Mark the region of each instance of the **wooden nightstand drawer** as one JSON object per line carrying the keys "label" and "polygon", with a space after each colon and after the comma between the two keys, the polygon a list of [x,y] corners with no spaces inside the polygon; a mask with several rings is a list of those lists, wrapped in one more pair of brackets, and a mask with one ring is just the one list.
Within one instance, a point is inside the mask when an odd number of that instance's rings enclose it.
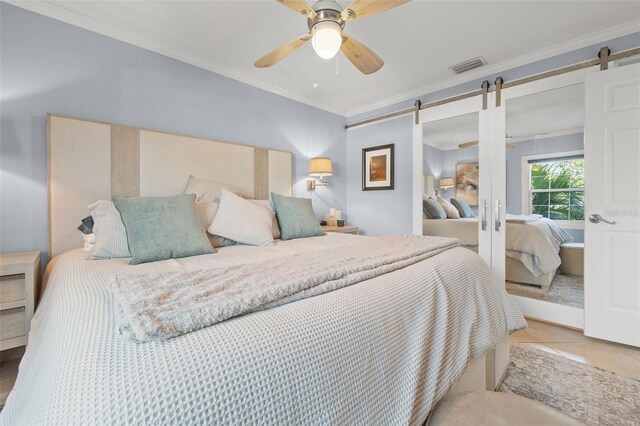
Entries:
{"label": "wooden nightstand drawer", "polygon": [[17,274],[15,275],[0,276],[0,306],[9,302],[24,301],[25,297],[25,274]]}
{"label": "wooden nightstand drawer", "polygon": [[26,345],[29,328],[35,309],[37,296],[39,292],[40,266],[40,252],[0,254],[0,409],[3,405],[9,393],[13,387],[17,374],[18,366]]}
{"label": "wooden nightstand drawer", "polygon": [[358,235],[359,233],[359,228],[356,226],[350,225],[346,225],[341,227],[335,226],[321,226],[325,233],[326,232],[330,232],[347,234],[351,234]]}
{"label": "wooden nightstand drawer", "polygon": [[0,347],[4,346],[5,343],[19,337],[26,337],[26,309],[25,306],[11,309],[7,309],[0,311],[0,334],[1,338],[0,343]]}

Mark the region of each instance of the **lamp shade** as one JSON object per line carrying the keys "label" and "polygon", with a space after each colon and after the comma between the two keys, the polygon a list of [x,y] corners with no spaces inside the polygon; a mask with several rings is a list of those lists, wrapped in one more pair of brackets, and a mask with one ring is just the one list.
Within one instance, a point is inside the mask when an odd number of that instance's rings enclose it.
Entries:
{"label": "lamp shade", "polygon": [[309,166],[309,176],[331,176],[333,172],[331,159],[328,157],[315,157],[311,158]]}
{"label": "lamp shade", "polygon": [[445,178],[443,178],[439,180],[439,187],[442,188],[450,188],[454,186],[454,182],[453,178],[449,177]]}
{"label": "lamp shade", "polygon": [[341,26],[337,23],[332,21],[320,21],[312,27],[312,47],[319,56],[324,59],[329,59],[335,56],[338,51],[339,51],[343,41],[341,32],[342,30]]}

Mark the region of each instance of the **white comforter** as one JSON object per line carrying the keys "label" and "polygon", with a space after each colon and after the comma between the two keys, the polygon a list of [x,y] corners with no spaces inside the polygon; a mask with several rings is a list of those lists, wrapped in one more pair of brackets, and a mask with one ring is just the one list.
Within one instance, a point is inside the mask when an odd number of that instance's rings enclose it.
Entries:
{"label": "white comforter", "polygon": [[[535,277],[555,271],[561,264],[559,253],[560,245],[573,239],[571,235],[564,231],[553,221],[546,218],[542,218],[538,220],[526,223],[518,223],[506,222],[506,256],[520,260]],[[449,237],[458,239],[463,246],[478,246],[478,217],[475,218],[453,219],[431,219],[423,220],[423,231],[424,235]]]}
{"label": "white comforter", "polygon": [[293,253],[348,244],[362,237],[332,234],[327,236],[283,242],[270,247],[227,247],[216,254],[131,266],[126,259],[102,261],[85,260],[85,252],[77,249],[57,257],[50,268],[46,292],[33,320],[28,345],[15,386],[0,416],[0,424],[287,424],[414,424],[422,422],[433,406],[455,382],[471,358],[483,355],[506,333],[526,324],[501,287],[494,284],[489,272],[477,255],[463,248],[455,248],[408,267],[336,291],[234,319],[166,341],[135,343],[118,335],[114,312],[114,301],[106,283],[113,275],[210,268],[258,261]]}

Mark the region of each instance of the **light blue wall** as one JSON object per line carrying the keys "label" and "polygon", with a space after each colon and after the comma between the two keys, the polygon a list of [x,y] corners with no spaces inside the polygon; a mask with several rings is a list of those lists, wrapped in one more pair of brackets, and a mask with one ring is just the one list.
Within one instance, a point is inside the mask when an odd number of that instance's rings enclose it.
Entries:
{"label": "light blue wall", "polygon": [[[423,95],[418,98],[424,103],[457,95],[479,89],[484,79],[494,83],[497,76],[502,76],[506,82],[579,62],[594,59],[602,46],[607,45],[614,53],[640,46],[640,31],[614,40],[604,40],[600,43],[533,63],[490,75],[459,85]],[[348,201],[349,211],[367,212],[374,209],[380,220],[367,222],[368,227],[367,232],[374,234],[411,233],[412,179],[406,182],[407,188],[396,187],[397,194],[389,194],[382,198],[376,194],[363,192],[356,194],[354,182],[349,182]],[[410,150],[412,135],[412,115],[401,116],[401,117],[363,126],[355,127],[347,130],[347,158],[349,170],[349,179],[360,176],[355,172],[361,169],[360,151],[362,147],[371,146],[377,143],[366,139],[371,138],[376,140],[385,139],[382,143],[401,140]],[[413,106],[415,97],[386,107],[377,109],[348,118],[347,123]],[[411,173],[412,165],[411,154],[404,160],[396,158],[396,172]],[[386,202],[393,202],[393,206],[382,206],[378,204],[381,198]],[[384,135],[384,138],[377,138],[376,135]]]}
{"label": "light blue wall", "polygon": [[[47,188],[46,113],[50,112],[251,145],[277,148],[292,151],[294,155],[294,194],[307,197],[305,182],[309,157],[321,155],[334,159],[334,187],[317,189],[312,196],[317,215],[322,217],[332,206],[347,212],[346,159],[344,118],[128,44],[5,4],[0,4],[0,251],[47,250]],[[92,155],[89,142],[86,151],[78,154],[78,161],[82,161],[82,155]]]}
{"label": "light blue wall", "polygon": [[[348,222],[360,227],[362,233],[369,235],[396,234],[411,234],[411,206],[406,204],[408,199],[411,203],[412,183],[412,116],[407,116],[388,122],[381,122],[347,131],[347,162],[349,166],[347,172]],[[386,144],[395,143],[395,190],[362,191],[362,148]]]}

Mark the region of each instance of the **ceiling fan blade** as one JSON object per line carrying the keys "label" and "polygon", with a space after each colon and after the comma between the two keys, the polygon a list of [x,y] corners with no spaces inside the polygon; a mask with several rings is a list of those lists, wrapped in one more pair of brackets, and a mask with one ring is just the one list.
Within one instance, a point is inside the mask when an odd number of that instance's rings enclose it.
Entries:
{"label": "ceiling fan blade", "polygon": [[313,19],[316,15],[315,11],[308,6],[304,0],[275,0],[279,3],[308,17]]}
{"label": "ceiling fan blade", "polygon": [[458,145],[458,148],[462,149],[479,145],[479,141],[469,141],[471,142],[462,143]]}
{"label": "ceiling fan blade", "polygon": [[366,75],[371,74],[379,70],[384,65],[384,61],[374,52],[363,44],[352,38],[343,34],[343,42],[341,46],[341,50],[347,57],[353,65]]}
{"label": "ceiling fan blade", "polygon": [[341,14],[342,20],[347,21],[358,19],[377,14],[409,2],[411,0],[354,0]]}
{"label": "ceiling fan blade", "polygon": [[311,34],[308,33],[287,43],[275,49],[262,57],[255,62],[254,65],[259,68],[264,68],[272,66],[292,53],[307,42],[311,38]]}

